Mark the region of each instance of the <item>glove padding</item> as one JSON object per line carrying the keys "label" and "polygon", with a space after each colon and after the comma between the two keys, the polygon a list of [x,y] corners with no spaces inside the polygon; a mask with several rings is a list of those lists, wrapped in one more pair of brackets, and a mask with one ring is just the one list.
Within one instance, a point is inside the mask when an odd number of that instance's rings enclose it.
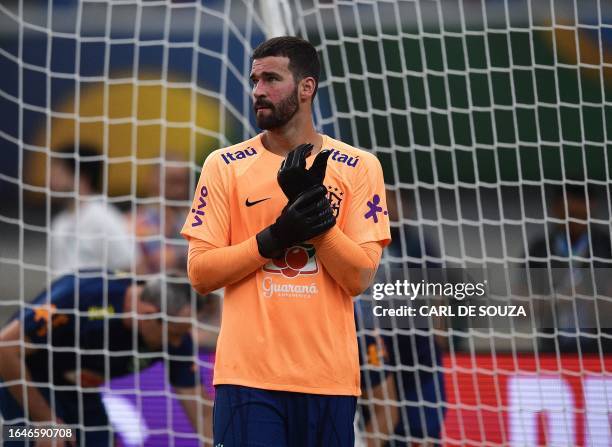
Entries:
{"label": "glove padding", "polygon": [[321,150],[317,155],[310,169],[306,170],[306,159],[311,153],[313,148],[313,144],[303,144],[298,146],[288,153],[283,161],[277,174],[277,181],[284,193],[290,203],[294,201],[300,194],[317,185],[321,185],[324,179],[328,159],[332,152],[328,149]]}
{"label": "glove padding", "polygon": [[333,211],[327,198],[327,191],[324,186],[318,185],[299,195],[293,202],[288,204],[274,223],[256,235],[259,253],[266,258],[277,258],[283,255],[286,249],[296,244],[301,243],[321,234],[333,227],[336,222]]}

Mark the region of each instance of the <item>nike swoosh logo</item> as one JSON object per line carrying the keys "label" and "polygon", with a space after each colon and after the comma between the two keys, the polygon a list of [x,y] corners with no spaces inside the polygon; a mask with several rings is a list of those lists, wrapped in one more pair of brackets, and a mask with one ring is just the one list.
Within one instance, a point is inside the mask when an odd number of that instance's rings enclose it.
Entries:
{"label": "nike swoosh logo", "polygon": [[270,197],[269,197],[267,198],[266,198],[258,200],[252,202],[251,203],[247,197],[245,204],[248,207],[250,207],[262,202],[270,199]]}

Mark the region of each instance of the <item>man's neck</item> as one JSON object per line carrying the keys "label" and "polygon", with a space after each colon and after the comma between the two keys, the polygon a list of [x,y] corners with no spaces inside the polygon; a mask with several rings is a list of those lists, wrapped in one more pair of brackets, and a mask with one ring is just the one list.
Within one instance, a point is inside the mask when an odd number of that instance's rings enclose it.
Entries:
{"label": "man's neck", "polygon": [[307,123],[301,123],[297,120],[293,120],[280,128],[264,131],[262,138],[262,142],[265,148],[276,155],[284,156],[300,144],[309,143],[314,145],[312,153],[315,154],[321,149],[323,143],[323,139],[322,135],[318,134],[309,116]]}

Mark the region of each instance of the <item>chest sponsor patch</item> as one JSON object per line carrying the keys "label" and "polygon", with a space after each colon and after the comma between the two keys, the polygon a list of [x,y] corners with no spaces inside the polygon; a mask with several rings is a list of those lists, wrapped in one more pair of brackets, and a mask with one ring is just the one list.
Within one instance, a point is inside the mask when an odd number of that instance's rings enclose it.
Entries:
{"label": "chest sponsor patch", "polygon": [[263,268],[264,272],[279,274],[288,278],[292,278],[301,275],[315,275],[319,270],[315,255],[314,245],[306,244],[289,247],[281,258],[270,260]]}

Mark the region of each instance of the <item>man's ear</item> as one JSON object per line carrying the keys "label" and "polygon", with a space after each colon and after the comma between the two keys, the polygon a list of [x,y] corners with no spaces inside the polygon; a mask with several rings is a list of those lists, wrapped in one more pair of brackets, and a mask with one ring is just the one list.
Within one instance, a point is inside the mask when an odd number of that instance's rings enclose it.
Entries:
{"label": "man's ear", "polygon": [[315,92],[316,82],[313,77],[304,77],[300,82],[299,90],[300,100],[303,101],[311,101]]}
{"label": "man's ear", "polygon": [[157,307],[150,303],[143,301],[139,299],[137,305],[139,315],[140,314],[148,314],[159,313],[160,311]]}

